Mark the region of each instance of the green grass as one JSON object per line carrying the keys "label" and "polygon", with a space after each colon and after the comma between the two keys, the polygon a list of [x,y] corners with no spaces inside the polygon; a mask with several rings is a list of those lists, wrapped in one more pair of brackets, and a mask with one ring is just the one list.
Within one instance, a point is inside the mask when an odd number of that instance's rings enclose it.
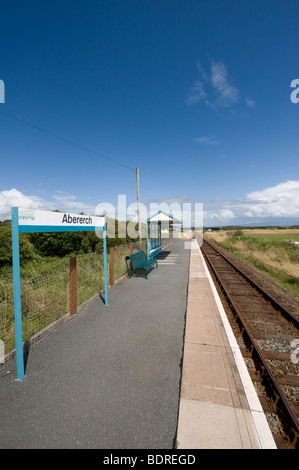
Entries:
{"label": "green grass", "polygon": [[268,234],[243,232],[241,229],[234,231],[228,231],[224,234],[206,234],[207,238],[231,252],[247,263],[261,271],[299,297],[299,246],[293,242],[299,241],[299,234],[295,233],[290,235],[285,233],[277,234],[278,233]]}

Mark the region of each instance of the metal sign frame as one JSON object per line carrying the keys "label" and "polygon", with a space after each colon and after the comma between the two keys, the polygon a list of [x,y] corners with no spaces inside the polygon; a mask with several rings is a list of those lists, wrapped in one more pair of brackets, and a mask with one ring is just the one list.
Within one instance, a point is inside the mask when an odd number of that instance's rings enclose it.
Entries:
{"label": "metal sign frame", "polygon": [[[106,221],[105,217],[97,217],[85,216],[74,214],[28,210],[20,209],[22,216],[19,213],[19,207],[11,207],[12,225],[12,250],[13,272],[14,311],[15,321],[15,338],[16,350],[17,372],[18,380],[22,380],[25,376],[24,369],[24,357],[22,327],[21,297],[20,278],[19,240],[19,233],[46,232],[94,231],[103,231],[104,276],[105,294],[105,305],[108,306],[108,289],[107,266],[107,244]],[[62,221],[57,218],[62,216]],[[35,219],[35,214],[39,216]],[[49,218],[49,222],[45,221]]]}

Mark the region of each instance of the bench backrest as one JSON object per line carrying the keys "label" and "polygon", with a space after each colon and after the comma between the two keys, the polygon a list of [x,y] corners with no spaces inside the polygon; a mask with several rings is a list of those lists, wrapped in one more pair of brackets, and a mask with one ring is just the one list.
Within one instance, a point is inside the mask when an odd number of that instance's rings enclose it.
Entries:
{"label": "bench backrest", "polygon": [[134,267],[139,265],[144,261],[146,260],[146,255],[144,251],[142,250],[129,256],[132,264],[133,270],[134,268]]}

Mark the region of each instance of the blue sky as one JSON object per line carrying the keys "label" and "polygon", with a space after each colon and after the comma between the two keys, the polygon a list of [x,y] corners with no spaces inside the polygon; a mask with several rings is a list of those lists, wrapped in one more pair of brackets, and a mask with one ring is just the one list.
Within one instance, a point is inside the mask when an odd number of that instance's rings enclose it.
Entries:
{"label": "blue sky", "polygon": [[204,203],[204,225],[283,223],[299,223],[299,167],[298,160],[299,138],[299,105],[291,101],[291,81],[299,78],[299,4],[297,0],[181,1],[93,0],[11,1],[1,5],[0,56],[0,78],[5,84],[5,103],[0,103],[0,219],[6,218],[11,205],[50,210],[54,208],[75,212],[94,213],[97,204],[107,202],[117,206],[119,194],[127,196],[127,205],[136,201],[136,167],[140,168],[140,190],[142,203],[161,202]]}

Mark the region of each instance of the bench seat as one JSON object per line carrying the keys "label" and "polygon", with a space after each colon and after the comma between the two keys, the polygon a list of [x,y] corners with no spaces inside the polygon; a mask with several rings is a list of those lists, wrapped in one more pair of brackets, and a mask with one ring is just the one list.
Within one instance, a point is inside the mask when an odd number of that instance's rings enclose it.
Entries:
{"label": "bench seat", "polygon": [[154,265],[158,268],[158,263],[156,259],[153,259],[147,260],[145,252],[142,250],[138,252],[131,255],[126,256],[125,260],[126,260],[127,269],[129,277],[131,278],[131,275],[130,270],[128,265],[128,261],[130,260],[132,265],[133,270],[138,270],[142,269],[145,270],[145,277],[147,280],[147,274],[151,267]]}

